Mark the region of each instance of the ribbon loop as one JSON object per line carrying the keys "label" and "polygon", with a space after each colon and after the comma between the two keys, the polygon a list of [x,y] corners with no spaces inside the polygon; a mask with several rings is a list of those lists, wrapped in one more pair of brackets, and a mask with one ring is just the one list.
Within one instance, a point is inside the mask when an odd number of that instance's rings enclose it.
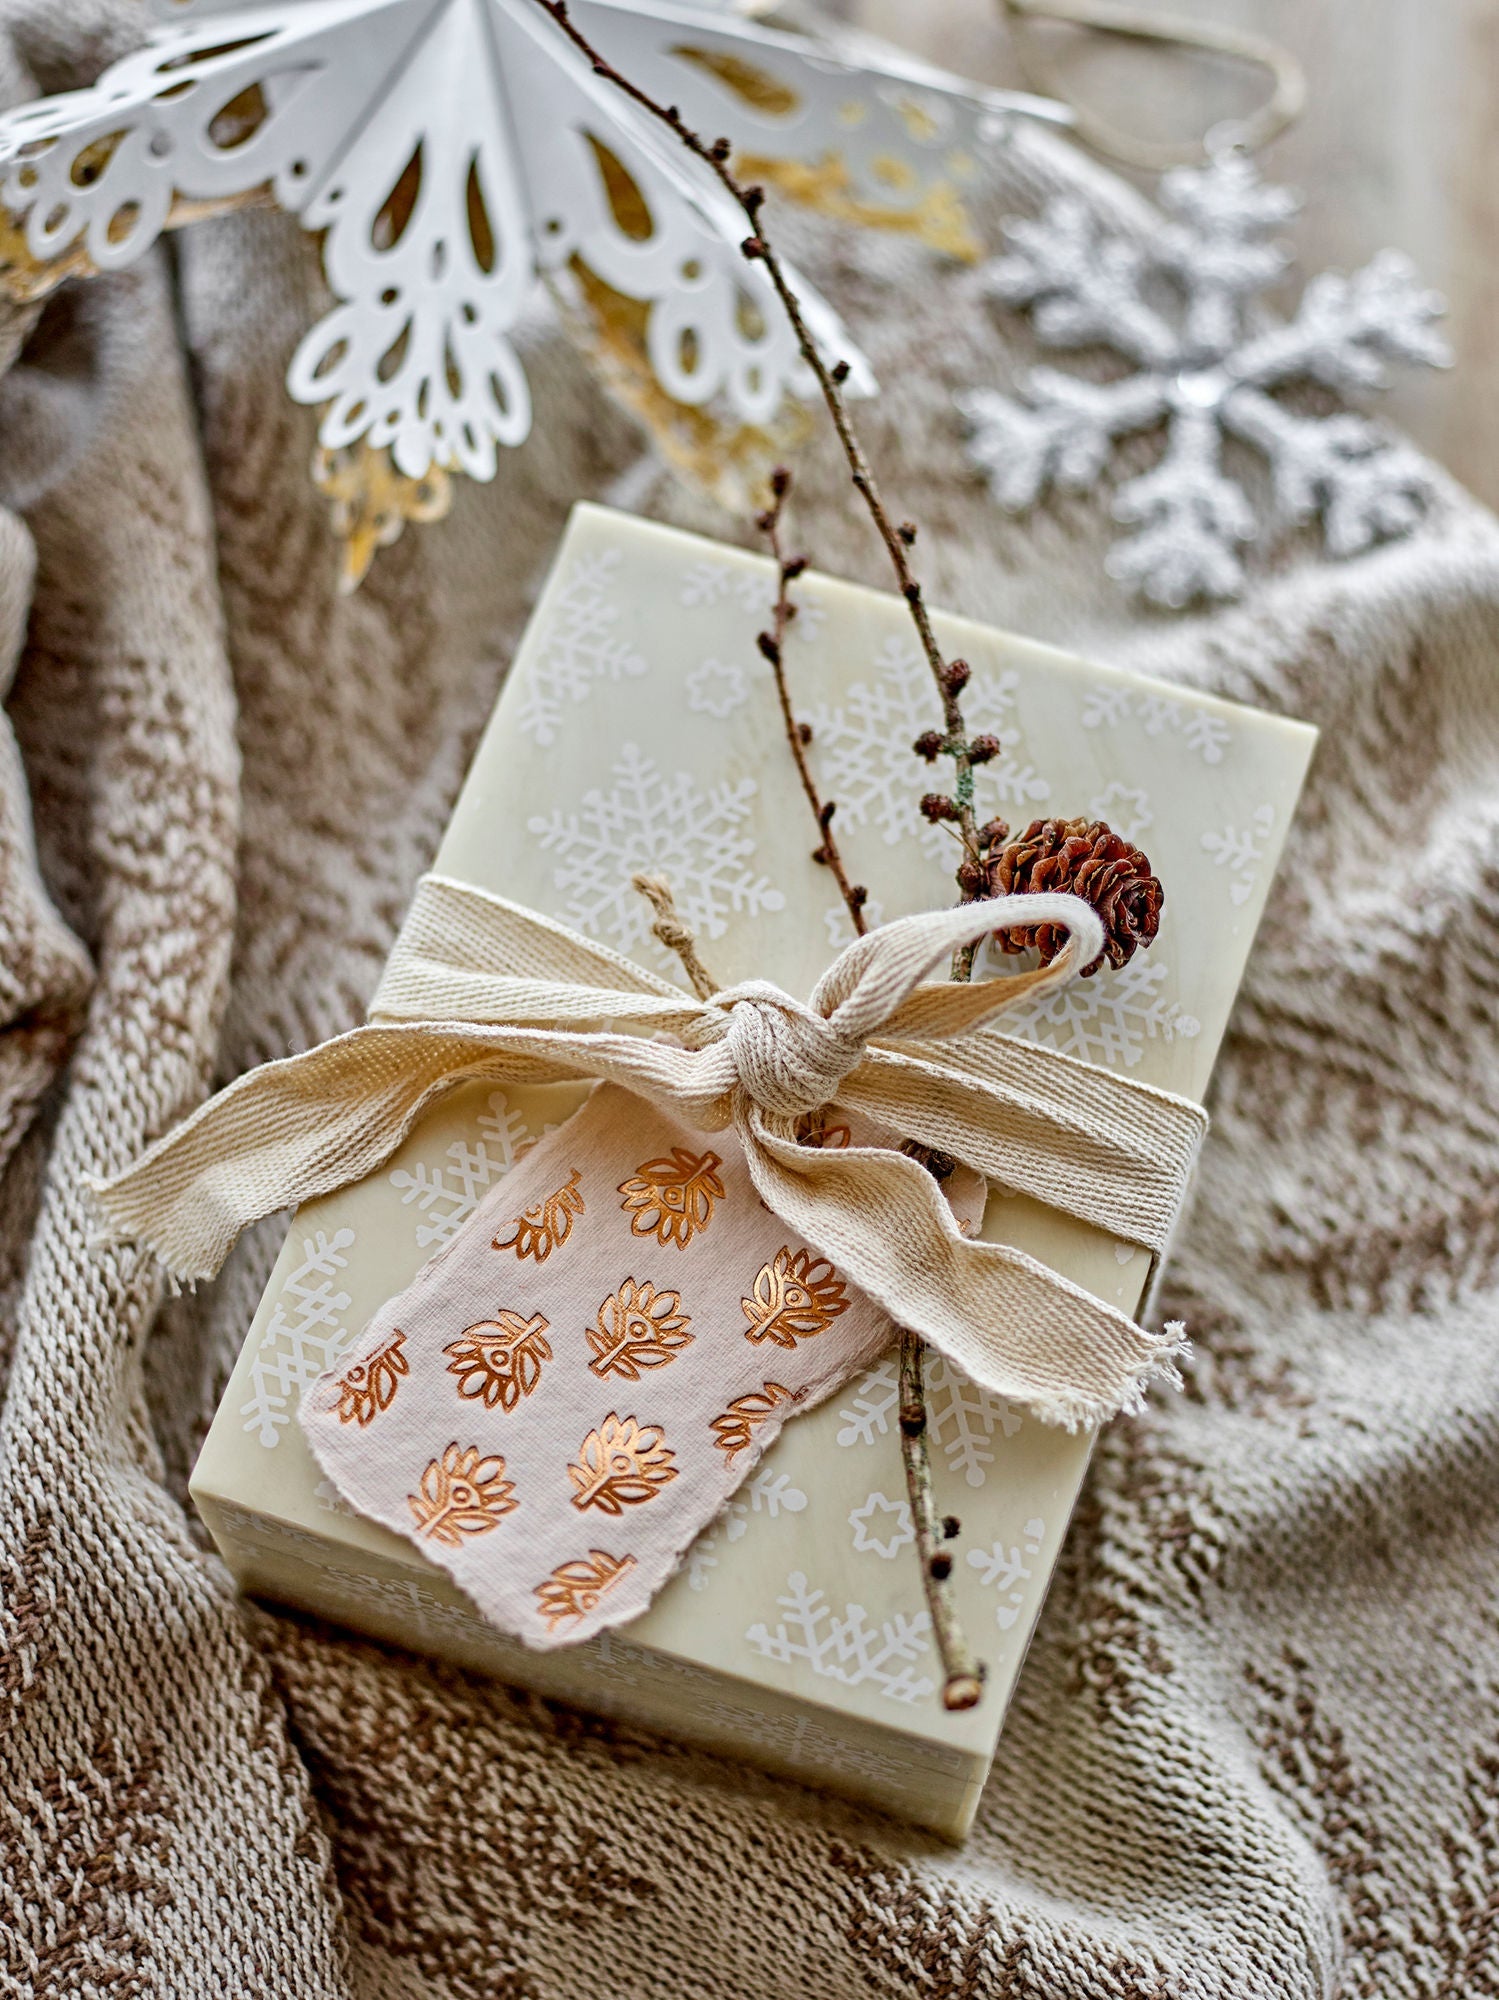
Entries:
{"label": "ribbon loop", "polygon": [[[90,1182],[111,1237],[145,1241],[178,1277],[212,1277],[239,1231],[258,1218],[378,1171],[436,1095],[470,1079],[531,1084],[566,1079],[614,1081],[706,1132],[735,1126],[760,1198],[854,1283],[989,1389],[1070,1426],[1137,1404],[1144,1382],[1171,1371],[1177,1336],[1153,1334],[1015,1248],[963,1237],[930,1177],[896,1148],[914,1140],[1155,1256],[1163,1250],[1207,1121],[1198,1104],[999,1034],[986,1024],[1021,997],[1068,980],[1102,950],[1102,925],[1089,905],[1070,895],[1012,896],[894,921],[843,951],[805,1004],[760,979],[700,1000],[537,913],[450,879],[428,876],[420,885],[366,1027],[240,1077],[109,1183]],[[1068,946],[1048,967],[980,984],[925,983],[947,955],[997,928],[1041,922],[1067,928]],[[835,1100],[862,1111],[893,1143],[830,1152],[798,1145],[790,1121]]]}

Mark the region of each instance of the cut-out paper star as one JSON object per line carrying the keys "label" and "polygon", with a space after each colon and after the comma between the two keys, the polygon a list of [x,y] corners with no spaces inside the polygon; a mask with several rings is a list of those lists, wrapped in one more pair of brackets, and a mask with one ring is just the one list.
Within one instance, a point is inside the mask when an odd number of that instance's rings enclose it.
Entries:
{"label": "cut-out paper star", "polygon": [[[158,23],[147,42],[85,89],[19,108],[0,121],[0,279],[15,295],[37,297],[69,273],[116,270],[142,255],[163,230],[247,201],[273,201],[320,235],[333,307],[298,344],[288,375],[292,397],[321,409],[319,476],[348,542],[351,583],[406,521],[444,512],[449,472],[492,478],[498,451],[527,437],[533,410],[512,334],[539,277],[548,283],[614,392],[642,417],[677,464],[724,494],[743,492],[810,380],[763,270],[743,259],[744,216],[668,133],[599,74],[535,0],[285,0],[249,7],[218,0],[154,0]],[[958,195],[999,102],[899,59],[844,61],[809,39],[772,32],[721,7],[656,0],[573,0],[572,20],[611,63],[706,134],[730,139],[739,168],[804,202],[862,223],[911,231],[957,255],[975,254]],[[855,393],[873,390],[869,371],[828,307],[797,278],[816,340],[850,362]]]}

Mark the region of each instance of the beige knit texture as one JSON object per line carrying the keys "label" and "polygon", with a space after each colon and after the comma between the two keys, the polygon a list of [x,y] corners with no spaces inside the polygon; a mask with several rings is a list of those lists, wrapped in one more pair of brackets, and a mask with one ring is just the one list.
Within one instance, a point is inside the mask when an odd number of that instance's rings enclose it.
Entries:
{"label": "beige knit texture", "polygon": [[[79,1175],[116,1171],[210,1084],[356,1024],[439,832],[570,499],[602,492],[635,461],[634,435],[540,324],[526,345],[538,427],[488,490],[463,489],[447,526],[406,535],[352,602],[335,597],[336,552],[306,476],[314,429],[280,384],[318,283],[310,245],[281,217],[246,214],[178,241],[175,311],[167,259],[0,323],[0,675],[19,754],[0,754],[0,1127],[10,1148],[0,1206],[0,1989],[7,1995],[400,2000],[801,2000],[1188,2000],[1333,1994],[1463,2000],[1499,1990],[1499,1059],[1499,532],[1453,490],[1413,538],[1343,566],[1298,543],[1261,556],[1243,607],[1181,622],[1133,616],[1102,576],[1108,486],[1006,523],[961,471],[948,395],[1029,359],[1025,329],[980,304],[973,277],[901,244],[799,227],[800,250],[868,345],[887,392],[864,424],[897,508],[917,519],[934,602],[1320,723],[1324,740],[1219,1069],[1198,1193],[1159,1310],[1187,1316],[1198,1344],[1185,1389],[1106,1433],[966,1848],[289,1616],[242,1606],[185,1505],[184,1476],[268,1270],[279,1225],[253,1231],[213,1286],[170,1302],[137,1255],[89,1250]],[[0,89],[80,83],[141,21],[125,0],[2,0]],[[824,568],[884,582],[867,530],[825,451],[806,460],[795,531]],[[1029,136],[984,196],[981,229],[1068,184],[1129,226],[1138,206],[1102,173]],[[630,502],[718,534],[744,532],[646,473]]]}

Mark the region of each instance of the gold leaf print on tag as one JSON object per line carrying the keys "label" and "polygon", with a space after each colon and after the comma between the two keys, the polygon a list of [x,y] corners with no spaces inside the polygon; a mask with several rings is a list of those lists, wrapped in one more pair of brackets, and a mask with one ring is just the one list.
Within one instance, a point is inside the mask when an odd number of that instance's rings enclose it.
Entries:
{"label": "gold leaf print on tag", "polygon": [[785,1246],[756,1274],[751,1294],[740,1301],[749,1324],[745,1336],[752,1342],[770,1341],[787,1349],[794,1348],[798,1340],[821,1332],[850,1306],[844,1285],[831,1263],[808,1248],[794,1253]]}
{"label": "gold leaf print on tag", "polygon": [[422,1477],[419,1492],[407,1497],[420,1536],[454,1548],[466,1538],[489,1533],[505,1515],[515,1510],[514,1483],[505,1478],[505,1461],[501,1456],[483,1457],[478,1446],[461,1447],[456,1441],[449,1444],[440,1459],[433,1458]]}
{"label": "gold leaf print on tag", "polygon": [[631,1214],[631,1231],[638,1236],[654,1235],[663,1246],[671,1242],[684,1249],[694,1236],[707,1228],[718,1201],[724,1197],[726,1187],[716,1170],[722,1165],[721,1157],[710,1151],[697,1156],[685,1148],[675,1147],[670,1155],[645,1162],[619,1188],[625,1211]]}
{"label": "gold leaf print on tag", "polygon": [[619,1515],[625,1506],[642,1504],[654,1498],[661,1488],[677,1476],[673,1452],[664,1445],[664,1432],[657,1426],[641,1426],[634,1416],[622,1419],[612,1411],[598,1428],[590,1432],[580,1445],[577,1461],[567,1467],[574,1488],[573,1505],[581,1511],[593,1506],[610,1515]]}
{"label": "gold leaf print on tag", "polygon": [[592,1549],[588,1556],[560,1563],[545,1580],[534,1588],[538,1613],[546,1621],[549,1631],[556,1631],[557,1625],[586,1616],[622,1576],[636,1565],[633,1556],[615,1557],[602,1550]]}
{"label": "gold leaf print on tag", "polygon": [[540,1314],[530,1315],[502,1308],[494,1320],[476,1323],[444,1347],[449,1373],[457,1377],[460,1396],[482,1400],[486,1408],[513,1409],[522,1396],[529,1396],[538,1384],[543,1363],[551,1359],[554,1351],[546,1338],[550,1322]]}
{"label": "gold leaf print on tag", "polygon": [[515,1219],[510,1236],[493,1238],[494,1249],[513,1249],[519,1259],[531,1258],[539,1264],[544,1263],[554,1250],[568,1239],[575,1219],[585,1213],[585,1203],[579,1188],[581,1170],[575,1168],[566,1183]]}
{"label": "gold leaf print on tag", "polygon": [[737,1454],[751,1445],[754,1430],[778,1412],[796,1403],[798,1396],[781,1384],[766,1380],[760,1391],[748,1392],[732,1400],[725,1411],[709,1420],[715,1443],[731,1462]]}
{"label": "gold leaf print on tag", "polygon": [[658,1290],[649,1283],[638,1283],[630,1276],[599,1306],[594,1327],[588,1329],[587,1338],[594,1355],[588,1367],[599,1377],[614,1374],[632,1382],[639,1379],[640,1370],[666,1366],[678,1351],[693,1341],[690,1316],[682,1312],[680,1294],[674,1290]]}
{"label": "gold leaf print on tag", "polygon": [[341,1424],[355,1423],[361,1427],[367,1426],[379,1412],[389,1407],[394,1399],[400,1379],[409,1373],[409,1363],[404,1351],[405,1334],[397,1328],[382,1347],[364,1361],[350,1366],[338,1380],[339,1398],[336,1413]]}

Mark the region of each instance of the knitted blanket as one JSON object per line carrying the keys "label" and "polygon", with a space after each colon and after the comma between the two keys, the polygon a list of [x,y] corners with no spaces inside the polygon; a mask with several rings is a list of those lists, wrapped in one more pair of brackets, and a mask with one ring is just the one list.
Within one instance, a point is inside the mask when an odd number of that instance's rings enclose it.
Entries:
{"label": "knitted blanket", "polygon": [[[282,394],[287,356],[319,303],[315,249],[284,217],[250,212],[190,231],[140,269],[0,320],[0,1139],[0,1988],[6,1995],[610,2000],[853,2000],[1143,2000],[1499,1993],[1499,1059],[1499,532],[1446,484],[1420,532],[1351,563],[1326,562],[1310,539],[1269,545],[1240,607],[1176,621],[1133,611],[1104,577],[1107,487],[1006,522],[961,465],[949,400],[955,386],[1008,380],[1030,355],[1025,325],[980,303],[973,274],[891,241],[797,224],[809,260],[870,351],[886,393],[862,418],[894,505],[914,518],[934,602],[1320,723],[1324,740],[1216,1079],[1213,1136],[1160,1312],[1187,1318],[1196,1346],[1185,1390],[1106,1432],[1014,1704],[975,1833],[961,1851],[842,1803],[238,1599],[185,1502],[185,1475],[269,1268],[281,1225],[256,1232],[212,1288],[167,1300],[148,1261],[91,1247],[79,1176],[114,1171],[214,1082],[358,1021],[415,880],[430,856],[570,501],[600,494],[717,534],[748,535],[639,459],[639,440],[541,318],[525,340],[537,427],[488,488],[463,486],[447,525],[408,532],[352,600],[336,596],[336,546],[307,476],[315,419]],[[141,27],[129,0],[3,0],[0,85],[7,99],[86,80]],[[1020,133],[979,200],[982,232],[1066,185],[1128,229],[1149,226],[1135,197],[1056,143]],[[836,459],[819,443],[800,468],[796,536],[823,568],[886,582]]]}

